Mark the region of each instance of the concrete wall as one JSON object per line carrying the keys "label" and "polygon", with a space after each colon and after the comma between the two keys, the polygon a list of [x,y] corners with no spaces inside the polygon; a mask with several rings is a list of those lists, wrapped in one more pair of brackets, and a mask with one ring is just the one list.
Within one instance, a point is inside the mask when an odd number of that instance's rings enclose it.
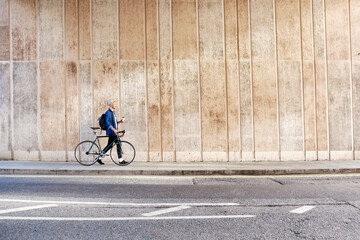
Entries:
{"label": "concrete wall", "polygon": [[360,159],[360,10],[360,1],[354,0],[0,0],[0,159],[73,161],[73,150],[79,141],[92,138],[90,127],[97,125],[97,118],[107,109],[106,100],[111,97],[119,102],[117,117],[126,116],[126,123],[121,127],[127,130],[126,138],[136,146],[138,161],[256,161],[350,159]]}

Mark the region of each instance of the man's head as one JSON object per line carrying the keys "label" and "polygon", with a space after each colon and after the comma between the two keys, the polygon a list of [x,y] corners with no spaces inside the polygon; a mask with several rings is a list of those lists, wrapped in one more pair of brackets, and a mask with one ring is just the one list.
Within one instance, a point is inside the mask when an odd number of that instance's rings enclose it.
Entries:
{"label": "man's head", "polygon": [[116,101],[112,99],[108,101],[108,106],[113,110],[117,109],[116,108]]}

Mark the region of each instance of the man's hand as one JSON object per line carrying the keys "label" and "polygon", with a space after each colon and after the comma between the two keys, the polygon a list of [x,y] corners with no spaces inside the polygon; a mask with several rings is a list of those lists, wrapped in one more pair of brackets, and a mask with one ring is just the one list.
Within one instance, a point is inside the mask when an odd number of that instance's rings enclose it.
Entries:
{"label": "man's hand", "polygon": [[112,132],[113,130],[116,135],[117,133],[118,135],[119,131],[112,127],[111,126]]}

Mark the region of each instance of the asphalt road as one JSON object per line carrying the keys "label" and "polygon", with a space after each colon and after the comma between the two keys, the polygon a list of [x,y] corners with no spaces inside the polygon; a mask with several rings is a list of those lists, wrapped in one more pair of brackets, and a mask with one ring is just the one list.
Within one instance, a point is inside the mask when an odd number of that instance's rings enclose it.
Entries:
{"label": "asphalt road", "polygon": [[77,177],[33,176],[0,176],[0,239],[360,239],[360,174],[348,175],[281,177],[220,177],[216,178],[184,177],[91,177],[81,176]]}

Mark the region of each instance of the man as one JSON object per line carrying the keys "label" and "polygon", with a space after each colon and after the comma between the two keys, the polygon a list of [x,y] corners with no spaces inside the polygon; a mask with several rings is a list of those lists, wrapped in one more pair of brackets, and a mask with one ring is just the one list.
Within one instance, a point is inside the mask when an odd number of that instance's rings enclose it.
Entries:
{"label": "man", "polygon": [[[106,131],[106,135],[109,136],[108,141],[108,145],[104,148],[103,152],[106,153],[105,149],[112,144],[112,142],[116,139],[118,134],[121,133],[123,134],[119,136],[121,137],[125,134],[124,133],[118,130],[118,124],[124,122],[123,118],[119,121],[117,121],[117,120],[115,112],[116,106],[116,101],[112,100],[108,101],[109,108],[105,114],[106,120],[106,125],[107,129]],[[123,160],[120,141],[118,140],[116,143],[118,158],[119,164],[126,164],[127,162]],[[101,158],[100,158],[96,161],[100,164],[104,164],[101,160]]]}

